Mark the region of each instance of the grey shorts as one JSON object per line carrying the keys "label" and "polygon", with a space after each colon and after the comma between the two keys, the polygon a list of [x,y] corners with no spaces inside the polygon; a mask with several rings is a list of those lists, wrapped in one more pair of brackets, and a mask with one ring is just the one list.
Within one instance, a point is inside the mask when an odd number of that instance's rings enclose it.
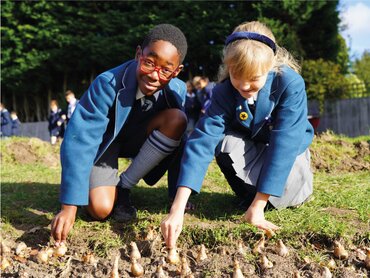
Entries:
{"label": "grey shorts", "polygon": [[[130,144],[126,144],[127,150],[124,150],[119,142],[113,142],[108,148],[102,156],[95,164],[92,169],[90,176],[89,185],[90,189],[92,189],[101,186],[116,186],[119,182],[118,163],[118,158],[134,158],[140,150],[146,139],[145,134],[141,140],[137,133],[132,143]],[[174,162],[174,159],[178,157],[180,149],[178,149],[163,160],[144,177],[143,178],[146,183],[150,185],[154,185],[165,173],[171,166]],[[172,178],[177,180],[177,176]]]}

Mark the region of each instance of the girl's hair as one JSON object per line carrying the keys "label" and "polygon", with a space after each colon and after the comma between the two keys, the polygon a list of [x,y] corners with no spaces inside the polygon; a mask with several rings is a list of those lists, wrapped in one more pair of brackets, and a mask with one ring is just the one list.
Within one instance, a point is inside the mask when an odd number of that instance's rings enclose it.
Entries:
{"label": "girl's hair", "polygon": [[[297,72],[301,71],[298,63],[286,49],[276,45],[277,51],[276,56],[270,47],[258,41],[249,39],[241,39],[230,43],[223,48],[223,63],[220,67],[219,72],[219,80],[220,82],[228,78],[230,71],[237,77],[251,78],[261,73],[265,73],[270,70],[274,70],[278,73],[283,65],[287,65]],[[275,37],[270,29],[265,25],[257,21],[243,23],[236,27],[233,33],[236,32],[254,32],[266,36],[276,43]]]}

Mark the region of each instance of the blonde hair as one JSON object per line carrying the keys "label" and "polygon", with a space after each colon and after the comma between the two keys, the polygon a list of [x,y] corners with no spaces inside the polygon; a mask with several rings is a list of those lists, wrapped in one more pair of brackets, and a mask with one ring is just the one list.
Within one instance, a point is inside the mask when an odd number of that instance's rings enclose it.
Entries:
{"label": "blonde hair", "polygon": [[237,77],[251,78],[261,73],[266,73],[271,70],[279,72],[283,65],[287,65],[297,72],[300,73],[300,67],[298,63],[286,49],[278,46],[271,30],[265,25],[257,21],[253,21],[251,22],[246,22],[241,24],[234,29],[233,33],[242,31],[259,33],[271,39],[276,45],[277,50],[275,56],[272,49],[268,46],[256,40],[246,39],[237,40],[225,46],[223,50],[223,63],[220,67],[219,72],[219,82],[229,78],[230,72]]}

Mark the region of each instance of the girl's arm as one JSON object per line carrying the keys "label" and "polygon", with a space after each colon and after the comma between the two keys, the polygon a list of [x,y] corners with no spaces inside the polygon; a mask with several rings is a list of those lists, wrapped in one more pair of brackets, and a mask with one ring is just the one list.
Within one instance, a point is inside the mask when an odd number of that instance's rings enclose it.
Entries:
{"label": "girl's arm", "polygon": [[181,232],[183,224],[184,214],[186,204],[192,191],[190,188],[181,186],[178,189],[173,203],[169,215],[161,222],[161,230],[165,240],[165,242],[168,248],[174,248],[176,244],[177,239]]}

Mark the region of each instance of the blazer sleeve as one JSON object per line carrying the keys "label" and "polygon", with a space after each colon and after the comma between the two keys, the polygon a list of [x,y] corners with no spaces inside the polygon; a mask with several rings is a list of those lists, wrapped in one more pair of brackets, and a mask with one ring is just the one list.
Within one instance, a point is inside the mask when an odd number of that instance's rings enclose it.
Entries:
{"label": "blazer sleeve", "polygon": [[199,193],[207,170],[210,163],[214,159],[215,149],[224,136],[225,130],[225,123],[231,119],[232,109],[233,105],[232,100],[232,96],[228,95],[224,90],[226,86],[221,86],[218,88],[216,87],[213,96],[211,104],[205,115],[199,121],[196,127],[187,141],[182,159],[178,182],[178,186],[184,186],[189,188],[198,193]]}
{"label": "blazer sleeve", "polygon": [[97,77],[89,88],[84,94],[78,104],[69,122],[61,148],[62,179],[61,183],[60,202],[64,204],[77,205],[87,205],[89,193],[89,180],[90,174],[99,146],[101,143],[109,121],[108,114],[109,109],[113,104],[116,96],[116,92],[112,84],[113,76],[108,73],[104,73]]}
{"label": "blazer sleeve", "polygon": [[305,137],[307,126],[307,99],[303,80],[300,76],[290,82],[281,96],[276,107],[276,121],[270,135],[270,140],[266,156],[265,163],[261,171],[257,191],[279,197],[283,195],[285,184],[296,158],[299,154],[301,145]]}

